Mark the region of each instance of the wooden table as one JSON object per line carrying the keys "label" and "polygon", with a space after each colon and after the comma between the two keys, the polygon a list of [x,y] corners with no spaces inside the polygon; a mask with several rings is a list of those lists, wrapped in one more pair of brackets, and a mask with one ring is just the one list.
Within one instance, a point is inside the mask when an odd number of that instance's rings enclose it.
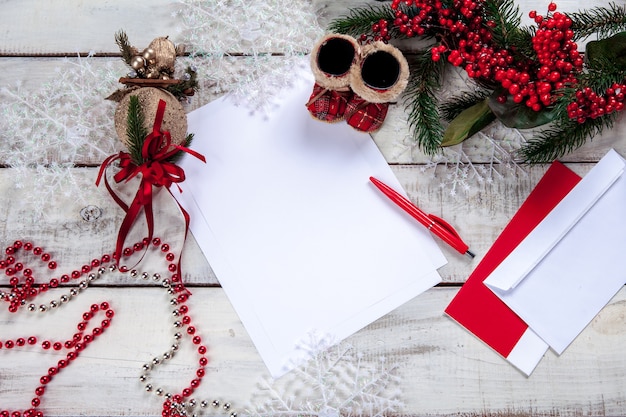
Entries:
{"label": "wooden table", "polygon": [[[472,262],[442,246],[450,263],[440,270],[444,282],[350,337],[343,345],[368,363],[400,364],[394,372],[398,382],[390,384],[404,404],[389,414],[418,415],[626,415],[626,361],[623,348],[626,344],[626,291],[622,290],[559,358],[549,351],[530,378],[525,376],[443,314],[443,310],[548,167],[542,165],[517,167],[515,173],[493,174],[490,181],[468,181],[471,186],[452,195],[450,188],[439,185],[455,167],[438,166],[433,176],[427,157],[418,152],[407,152],[402,140],[406,132],[402,106],[393,106],[387,125],[373,137],[412,200],[455,225],[479,256]],[[147,279],[109,272],[63,308],[50,308],[48,303],[75,288],[80,279],[42,295],[33,302],[48,305],[48,313],[0,310],[0,341],[37,334],[36,346],[0,350],[0,411],[27,408],[40,377],[64,355],[52,349],[43,352],[39,347],[44,338],[55,341],[73,335],[81,314],[93,303],[109,302],[116,314],[109,330],[49,383],[40,408],[46,415],[160,415],[162,399],[147,391],[140,379],[142,365],[170,349],[174,330],[170,297],[151,274],[167,269],[158,249],[151,251],[140,267],[148,272]],[[126,30],[134,45],[145,46],[155,37],[169,34],[178,43],[177,18],[171,14],[182,6],[171,0],[140,2],[124,0],[93,2],[4,1],[1,14],[0,69],[3,75],[0,109],[9,101],[14,104],[16,91],[41,91],[46,83],[65,83],[68,89],[81,88],[83,82],[67,80],[77,61],[62,59],[95,50],[96,58],[89,58],[90,76],[98,77],[105,71],[125,71],[112,36],[119,28]],[[112,250],[123,213],[103,188],[93,185],[100,165],[106,155],[122,148],[92,152],[91,156],[71,161],[76,165],[65,173],[75,184],[62,183],[56,188],[38,183],[43,176],[34,168],[12,169],[11,137],[3,131],[0,152],[0,240],[4,248],[19,240],[41,246],[59,264],[54,273],[68,273]],[[239,414],[253,413],[272,393],[293,388],[300,380],[305,386],[293,399],[292,411],[307,402],[314,407],[310,414],[333,414],[333,410],[314,410],[321,403],[319,390],[306,393],[306,378],[299,374],[268,382],[265,366],[192,236],[184,246],[184,279],[193,294],[188,304],[195,324],[209,348],[207,374],[193,398],[228,401]],[[610,147],[626,156],[626,124],[622,119],[616,127],[563,159],[569,167],[583,176]],[[154,388],[179,389],[188,384],[198,364],[188,342],[166,366],[154,370]],[[181,248],[181,221],[174,205],[161,204],[157,210],[160,236],[172,243],[172,252]],[[472,138],[462,147],[475,168],[490,164],[489,146],[479,138]],[[312,2],[322,25],[344,12],[351,2]],[[50,152],[48,163],[63,162],[73,149],[62,140],[57,152]],[[217,87],[189,105],[190,110],[219,95]],[[246,65],[246,56],[240,56],[233,65]],[[8,279],[3,273],[2,289],[8,288]],[[87,214],[83,209],[92,206],[95,210]],[[82,191],[67,195],[66,189]],[[4,122],[12,114],[3,112]],[[25,101],[23,107],[37,103]]]}

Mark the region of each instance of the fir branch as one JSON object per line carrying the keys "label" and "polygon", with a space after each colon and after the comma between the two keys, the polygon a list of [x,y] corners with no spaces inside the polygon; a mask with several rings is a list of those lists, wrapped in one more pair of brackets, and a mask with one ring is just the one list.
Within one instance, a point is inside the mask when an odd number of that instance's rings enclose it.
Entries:
{"label": "fir branch", "polygon": [[127,145],[131,159],[136,165],[140,165],[144,162],[142,154],[142,150],[143,144],[148,133],[144,126],[145,118],[140,104],[139,99],[136,95],[131,95],[129,98],[129,105],[127,113]]}
{"label": "fir branch", "polygon": [[530,163],[548,163],[580,147],[588,140],[606,129],[612,128],[616,118],[615,112],[613,114],[600,117],[596,119],[587,119],[584,123],[580,124],[574,120],[561,120],[557,122],[551,127],[544,130],[535,137],[529,141],[520,149],[519,153],[525,162]]}
{"label": "fir branch", "polygon": [[457,117],[462,111],[486,99],[491,93],[486,90],[479,90],[473,93],[467,92],[461,95],[450,98],[450,100],[442,104],[439,108],[441,116],[445,121],[450,121]]}
{"label": "fir branch", "polygon": [[115,41],[119,48],[122,55],[122,58],[126,64],[130,65],[132,57],[133,57],[132,48],[128,40],[127,34],[123,30],[119,30],[115,35]]}
{"label": "fir branch", "polygon": [[[169,162],[176,163],[180,161],[185,152],[181,151],[179,151],[168,159]],[[191,133],[186,136],[184,143],[181,145],[184,147],[189,148],[192,142],[194,137],[194,133]]]}
{"label": "fir branch", "polygon": [[626,6],[620,6],[615,3],[609,3],[608,7],[596,7],[578,12],[566,14],[572,21],[572,26],[571,28],[574,32],[574,42],[592,35],[595,34],[600,38],[605,38],[621,31],[626,30]]}
{"label": "fir branch", "polygon": [[187,96],[187,91],[191,89],[194,92],[198,90],[199,84],[197,80],[197,72],[190,66],[188,66],[185,72],[187,79],[177,84],[168,85],[167,90],[176,97],[180,99]]}
{"label": "fir branch", "polygon": [[615,61],[603,58],[596,58],[589,66],[586,72],[581,75],[579,81],[582,88],[589,87],[598,94],[605,94],[606,90],[615,83],[622,83],[626,78],[626,69],[619,68]]}
{"label": "fir branch", "polygon": [[445,64],[443,60],[435,62],[431,58],[431,53],[430,49],[416,56],[410,64],[411,68],[411,77],[405,91],[405,105],[409,112],[409,123],[414,139],[426,154],[433,155],[439,150],[444,130],[438,110],[438,103],[435,90],[441,86],[441,75]]}
{"label": "fir branch", "polygon": [[491,28],[494,43],[499,47],[503,49],[509,49],[513,44],[513,40],[516,32],[518,31],[521,20],[521,14],[518,6],[516,6],[514,0],[495,0],[484,2],[485,20],[495,22],[495,27]]}
{"label": "fir branch", "polygon": [[[357,37],[363,34],[367,34],[371,33],[372,25],[382,20],[393,21],[395,17],[393,9],[388,4],[376,6],[372,5],[364,7],[350,9],[348,15],[334,20],[330,23],[328,29],[333,32],[349,35]],[[398,35],[397,30],[391,35]],[[390,25],[390,30],[392,29]]]}

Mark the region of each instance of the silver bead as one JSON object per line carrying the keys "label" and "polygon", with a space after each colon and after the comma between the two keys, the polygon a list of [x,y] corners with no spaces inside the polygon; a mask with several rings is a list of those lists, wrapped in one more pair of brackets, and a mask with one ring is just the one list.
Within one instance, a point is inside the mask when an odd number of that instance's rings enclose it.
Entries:
{"label": "silver bead", "polygon": [[236,417],[238,416],[237,412],[233,412],[229,415],[232,417]]}
{"label": "silver bead", "polygon": [[182,322],[180,321],[175,321],[174,323],[174,327],[177,327],[178,328],[182,327]]}
{"label": "silver bead", "polygon": [[60,300],[62,303],[66,303],[69,302],[70,298],[68,295],[64,294],[60,296]]}
{"label": "silver bead", "polygon": [[98,274],[100,275],[104,275],[102,274],[106,273],[106,268],[102,267],[101,266],[98,270]]}
{"label": "silver bead", "polygon": [[89,282],[93,281],[97,279],[97,275],[93,273],[90,273],[88,276],[88,280]]}
{"label": "silver bead", "polygon": [[212,403],[213,407],[217,407],[215,408],[219,407],[220,403],[219,400],[214,400]]}
{"label": "silver bead", "polygon": [[172,295],[176,292],[170,287],[169,286],[167,291],[168,295]]}
{"label": "silver bead", "polygon": [[223,405],[223,409],[225,410],[229,410],[231,406],[230,403],[226,403]]}
{"label": "silver bead", "polygon": [[148,378],[148,376],[144,374],[139,377],[140,382],[145,382]]}
{"label": "silver bead", "polygon": [[145,390],[148,392],[152,391],[153,387],[152,384],[148,384],[145,386]]}
{"label": "silver bead", "polygon": [[34,304],[29,304],[27,308],[29,312],[30,310],[31,312],[36,310],[36,305]]}
{"label": "silver bead", "polygon": [[59,306],[59,302],[55,300],[51,300],[50,303],[50,308],[57,308]]}
{"label": "silver bead", "polygon": [[166,360],[167,360],[171,359],[172,355],[170,352],[165,352],[163,355],[163,359]]}
{"label": "silver bead", "polygon": [[155,392],[157,395],[162,396],[164,392],[165,391],[161,388],[157,388]]}
{"label": "silver bead", "polygon": [[174,335],[174,337],[176,340],[180,340],[182,338],[182,334],[180,332],[176,332]]}
{"label": "silver bead", "polygon": [[170,281],[167,279],[166,279],[162,281],[162,286],[167,288],[168,287],[170,286]]}
{"label": "silver bead", "polygon": [[174,306],[178,304],[178,302],[176,298],[172,298],[170,301],[170,304]]}
{"label": "silver bead", "polygon": [[198,402],[194,399],[190,399],[188,402],[188,405],[193,408],[194,407],[196,407],[197,403]]}
{"label": "silver bead", "polygon": [[171,349],[172,352],[174,352],[178,351],[179,347],[179,345],[177,344],[173,344],[170,349]]}
{"label": "silver bead", "polygon": [[46,312],[48,310],[47,306],[42,304],[42,305],[39,306],[39,311],[42,312]]}
{"label": "silver bead", "polygon": [[141,275],[142,279],[146,280],[147,279],[149,278],[149,273],[145,272],[144,271]]}
{"label": "silver bead", "polygon": [[20,305],[22,306],[26,305],[26,301],[27,300],[23,299],[20,301]]}
{"label": "silver bead", "polygon": [[147,363],[142,365],[142,369],[148,371],[146,370],[151,370],[152,366],[149,364]]}
{"label": "silver bead", "polygon": [[86,281],[85,282],[84,280],[80,282],[78,287],[82,290],[87,288],[88,285]]}
{"label": "silver bead", "polygon": [[130,276],[134,278],[135,277],[138,275],[138,271],[134,269],[132,270],[131,270],[129,274],[130,274]]}
{"label": "silver bead", "polygon": [[76,288],[71,288],[69,292],[70,295],[73,296],[77,296],[79,292]]}
{"label": "silver bead", "polygon": [[111,264],[109,267],[109,271],[112,272],[113,272],[117,270],[117,266],[115,264]]}
{"label": "silver bead", "polygon": [[152,363],[155,365],[159,365],[161,363],[161,359],[157,357],[156,357],[152,359]]}
{"label": "silver bead", "polygon": [[164,396],[165,397],[168,399],[171,399],[172,398],[172,394],[170,393],[165,393]]}
{"label": "silver bead", "polygon": [[156,273],[154,275],[153,273],[152,279],[156,282],[158,282],[161,278],[160,274]]}
{"label": "silver bead", "polygon": [[0,291],[0,300],[4,300],[5,296],[6,298],[6,293],[2,291]]}
{"label": "silver bead", "polygon": [[178,309],[176,309],[172,311],[172,315],[176,317],[177,317],[181,314],[180,313]]}
{"label": "silver bead", "polygon": [[204,400],[200,402],[200,407],[202,408],[206,408],[208,405],[208,401]]}

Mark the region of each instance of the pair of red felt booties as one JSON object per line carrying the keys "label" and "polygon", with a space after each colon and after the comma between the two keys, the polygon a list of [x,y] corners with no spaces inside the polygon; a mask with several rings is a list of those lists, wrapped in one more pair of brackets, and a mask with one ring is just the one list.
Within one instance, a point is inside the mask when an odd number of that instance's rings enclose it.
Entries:
{"label": "pair of red felt booties", "polygon": [[379,41],[360,46],[355,39],[347,35],[329,34],[322,38],[315,46],[311,55],[311,66],[316,81],[310,98],[306,106],[313,117],[322,121],[332,123],[344,120],[355,129],[364,132],[374,132],[381,127],[387,114],[389,103],[399,97],[406,87],[409,75],[408,63],[402,53],[396,47]]}

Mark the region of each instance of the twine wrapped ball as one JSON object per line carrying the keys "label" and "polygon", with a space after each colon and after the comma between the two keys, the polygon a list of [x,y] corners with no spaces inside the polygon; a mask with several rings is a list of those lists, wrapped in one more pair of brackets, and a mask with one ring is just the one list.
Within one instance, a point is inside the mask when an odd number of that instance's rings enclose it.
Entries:
{"label": "twine wrapped ball", "polygon": [[186,114],[181,104],[173,95],[166,91],[157,88],[149,87],[143,87],[128,93],[119,103],[116,109],[114,117],[114,122],[116,131],[121,141],[128,147],[127,122],[129,105],[131,96],[137,96],[144,116],[144,126],[148,134],[152,133],[159,101],[162,100],[166,102],[166,107],[161,127],[161,131],[169,131],[173,144],[184,145],[187,134],[187,121]]}

